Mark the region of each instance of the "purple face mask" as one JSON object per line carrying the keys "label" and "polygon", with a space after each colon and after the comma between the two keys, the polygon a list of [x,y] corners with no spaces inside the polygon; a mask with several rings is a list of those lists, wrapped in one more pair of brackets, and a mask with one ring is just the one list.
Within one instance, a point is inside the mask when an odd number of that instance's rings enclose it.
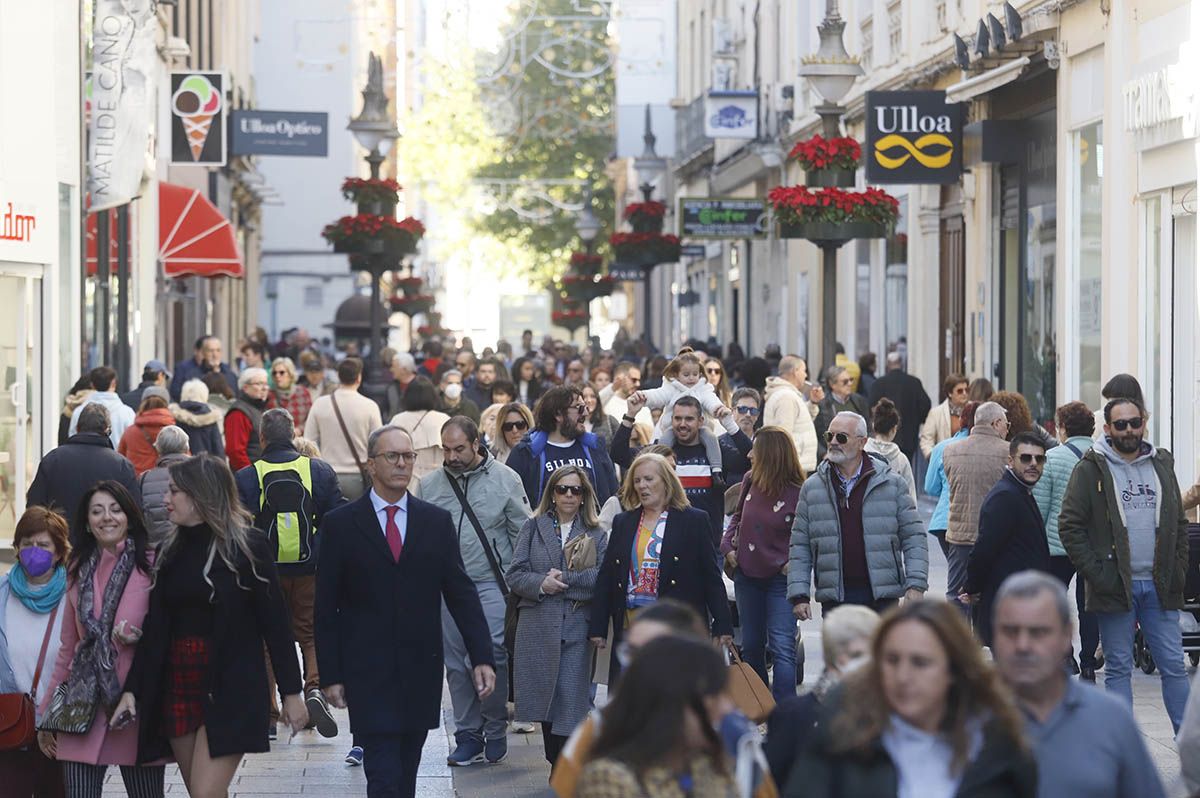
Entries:
{"label": "purple face mask", "polygon": [[28,576],[36,578],[46,573],[52,567],[54,559],[54,553],[36,546],[28,546],[20,551],[18,555],[21,564]]}

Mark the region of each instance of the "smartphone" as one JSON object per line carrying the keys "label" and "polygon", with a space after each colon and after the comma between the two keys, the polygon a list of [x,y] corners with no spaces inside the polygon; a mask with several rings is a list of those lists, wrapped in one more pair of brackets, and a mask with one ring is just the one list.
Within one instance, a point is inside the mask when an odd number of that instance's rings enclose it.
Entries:
{"label": "smartphone", "polygon": [[134,718],[132,712],[125,710],[117,717],[111,728],[114,730],[119,730],[127,727],[133,723]]}

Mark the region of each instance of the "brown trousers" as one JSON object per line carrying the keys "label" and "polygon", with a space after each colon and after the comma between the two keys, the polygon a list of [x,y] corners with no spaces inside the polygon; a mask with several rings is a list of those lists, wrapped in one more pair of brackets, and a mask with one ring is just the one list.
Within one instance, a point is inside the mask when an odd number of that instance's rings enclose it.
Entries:
{"label": "brown trousers", "polygon": [[[295,577],[280,577],[279,581],[285,600],[289,608],[293,635],[302,652],[305,691],[319,687],[319,677],[313,628],[315,592],[315,575]],[[272,667],[268,656],[268,675],[271,700],[271,722],[277,722],[280,714],[278,703],[277,688]]]}

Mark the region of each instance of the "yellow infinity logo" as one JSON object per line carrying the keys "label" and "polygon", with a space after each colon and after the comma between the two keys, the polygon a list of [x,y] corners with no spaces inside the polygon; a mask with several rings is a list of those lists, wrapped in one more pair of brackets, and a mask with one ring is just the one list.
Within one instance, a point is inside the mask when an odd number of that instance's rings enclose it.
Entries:
{"label": "yellow infinity logo", "polygon": [[[914,143],[897,134],[888,134],[875,143],[875,159],[884,168],[895,169],[907,162],[911,158],[915,158],[921,165],[931,169],[939,169],[948,166],[953,154],[953,144],[947,136],[937,133],[931,133],[922,136]],[[938,155],[930,155],[925,152],[928,148],[939,145],[946,147],[946,151]],[[882,154],[886,151],[893,150],[898,147],[906,151],[897,158]]]}

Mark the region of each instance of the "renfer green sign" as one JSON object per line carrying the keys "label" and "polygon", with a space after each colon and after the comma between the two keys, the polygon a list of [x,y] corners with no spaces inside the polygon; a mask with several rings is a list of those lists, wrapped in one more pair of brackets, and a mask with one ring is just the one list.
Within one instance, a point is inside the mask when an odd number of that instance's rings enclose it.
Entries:
{"label": "renfer green sign", "polygon": [[680,237],[693,240],[700,239],[748,239],[766,237],[767,213],[765,200],[750,198],[710,198],[679,198],[679,203]]}

